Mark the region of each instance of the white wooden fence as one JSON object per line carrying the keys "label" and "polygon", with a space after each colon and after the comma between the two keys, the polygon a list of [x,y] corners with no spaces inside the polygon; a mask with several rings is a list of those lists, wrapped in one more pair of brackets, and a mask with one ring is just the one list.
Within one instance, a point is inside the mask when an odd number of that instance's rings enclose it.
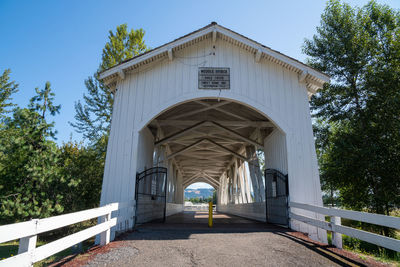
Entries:
{"label": "white wooden fence", "polygon": [[[290,208],[289,217],[292,219],[327,230],[332,231],[332,244],[338,248],[342,248],[342,240],[341,233],[376,245],[400,252],[400,240],[395,239],[372,233],[349,227],[343,226],[341,224],[341,218],[345,218],[349,219],[397,229],[400,229],[400,217],[387,216],[383,215],[362,212],[330,208],[293,202],[289,203]],[[297,214],[294,212],[298,209],[314,212],[320,214],[331,216],[331,222],[323,221]]]}
{"label": "white wooden fence", "polygon": [[208,211],[209,205],[208,203],[194,204],[189,204],[185,203],[184,207],[184,211]]}
{"label": "white wooden fence", "polygon": [[[31,266],[35,263],[94,236],[100,233],[100,245],[104,245],[110,243],[110,228],[116,225],[118,218],[111,218],[111,212],[127,207],[129,203],[113,203],[101,207],[42,219],[34,219],[30,221],[0,226],[0,243],[20,239],[19,246],[18,255],[0,261],[0,266]],[[62,238],[36,248],[37,235],[46,232],[98,217],[102,217],[102,222],[94,226]]]}

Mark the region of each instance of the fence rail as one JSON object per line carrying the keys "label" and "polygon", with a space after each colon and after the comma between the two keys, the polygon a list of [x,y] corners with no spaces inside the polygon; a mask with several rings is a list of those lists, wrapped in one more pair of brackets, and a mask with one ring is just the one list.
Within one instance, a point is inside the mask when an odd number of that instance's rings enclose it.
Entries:
{"label": "fence rail", "polygon": [[[380,235],[341,225],[341,218],[344,218],[368,223],[398,229],[400,229],[400,217],[396,217],[370,213],[330,208],[294,202],[290,202],[289,206],[291,209],[288,216],[292,219],[327,230],[332,231],[332,243],[337,247],[342,248],[342,240],[341,233],[382,247],[384,247],[399,252],[400,252],[400,240],[387,237]],[[331,216],[331,222],[324,221],[297,214],[296,214],[294,209],[299,209],[314,212],[319,214]]]}
{"label": "fence rail", "polygon": [[185,211],[208,211],[209,205],[205,203],[206,204],[199,204],[185,205],[184,208]]}
{"label": "fence rail", "polygon": [[[94,236],[100,233],[100,245],[107,245],[110,241],[110,231],[111,227],[115,226],[117,222],[117,218],[111,218],[112,212],[128,207],[132,203],[113,203],[101,207],[42,219],[35,219],[25,222],[18,223],[0,226],[0,244],[12,240],[20,239],[19,246],[18,255],[0,261],[0,266],[31,266],[35,263]],[[37,235],[39,234],[98,217],[102,218],[102,222],[94,226],[54,241],[36,248]]]}

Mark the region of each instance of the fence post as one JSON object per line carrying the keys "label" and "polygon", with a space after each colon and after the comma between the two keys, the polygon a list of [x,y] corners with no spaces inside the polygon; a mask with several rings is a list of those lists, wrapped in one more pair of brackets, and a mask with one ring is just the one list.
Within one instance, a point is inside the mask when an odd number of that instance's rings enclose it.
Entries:
{"label": "fence post", "polygon": [[31,252],[36,248],[37,236],[38,235],[34,235],[30,236],[24,237],[19,240],[19,244],[18,253],[19,254],[26,252]]}
{"label": "fence post", "polygon": [[[37,239],[37,235],[31,235],[33,236],[29,236],[21,238],[20,237],[19,243],[18,254],[24,253],[26,252],[30,253],[31,258],[30,256],[31,261],[27,264],[30,266],[32,266],[32,260],[34,255],[34,251],[36,247]],[[30,221],[37,226],[38,220],[39,219],[34,219]]]}
{"label": "fence post", "polygon": [[341,218],[337,216],[331,216],[331,223],[333,224],[332,228],[332,245],[336,247],[337,248],[342,249],[342,234],[338,233],[333,231],[335,229],[334,226],[337,225],[341,225]]}
{"label": "fence post", "polygon": [[[103,246],[109,243],[110,241],[110,227],[109,225],[108,229],[100,234],[100,246]],[[111,220],[111,211],[112,213],[111,209],[108,214],[104,215],[102,219],[103,221],[103,223]],[[110,204],[109,206],[111,207]]]}

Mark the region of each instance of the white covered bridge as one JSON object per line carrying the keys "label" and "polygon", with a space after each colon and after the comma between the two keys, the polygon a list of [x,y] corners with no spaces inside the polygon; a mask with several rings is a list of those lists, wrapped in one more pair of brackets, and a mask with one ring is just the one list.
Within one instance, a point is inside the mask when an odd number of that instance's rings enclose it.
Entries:
{"label": "white covered bridge", "polygon": [[[184,188],[192,183],[202,181],[210,184],[218,191],[217,211],[288,225],[287,196],[293,201],[317,205],[322,205],[319,176],[308,101],[309,97],[329,81],[329,77],[296,60],[271,49],[219,25],[212,23],[206,27],[129,60],[101,73],[100,77],[114,92],[115,100],[100,204],[136,200],[135,208],[122,214],[115,230],[120,231],[133,227],[134,223],[147,221],[163,216],[164,200],[167,215],[183,210]],[[326,241],[326,233],[312,226],[305,226],[301,230],[309,233],[316,239]],[[270,174],[266,176],[261,171],[256,152],[262,151],[265,156],[265,167]],[[167,179],[164,187],[163,175],[154,174],[162,168],[150,170],[154,167],[166,167]],[[289,226],[300,231],[300,225],[293,221]],[[147,175],[135,176],[147,170]]]}
{"label": "white covered bridge", "polygon": [[[0,262],[1,266],[30,265],[86,239],[101,233],[98,240],[102,246],[115,238],[116,234],[127,231],[140,224],[161,219],[183,211],[184,189],[194,182],[206,182],[217,190],[217,212],[285,226],[298,231],[308,233],[312,239],[327,243],[326,229],[333,232],[333,244],[341,248],[341,233],[400,252],[400,241],[340,225],[340,217],[400,229],[400,218],[322,207],[321,190],[308,99],[329,80],[328,76],[304,64],[219,25],[212,23],[205,27],[157,48],[128,60],[101,73],[100,77],[114,93],[114,106],[103,180],[100,208],[38,220],[34,220],[0,227],[0,243],[20,238],[19,254]],[[97,217],[101,219],[97,225],[37,248],[36,241],[38,234]],[[259,154],[265,161],[265,172],[260,169]],[[331,215],[331,223],[325,221],[324,215]]]}

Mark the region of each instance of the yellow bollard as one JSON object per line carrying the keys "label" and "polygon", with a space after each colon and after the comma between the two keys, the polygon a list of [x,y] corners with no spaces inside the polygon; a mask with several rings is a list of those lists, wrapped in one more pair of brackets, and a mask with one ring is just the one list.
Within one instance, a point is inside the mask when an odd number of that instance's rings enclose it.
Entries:
{"label": "yellow bollard", "polygon": [[211,227],[213,226],[213,203],[211,202],[209,202],[209,213],[208,226]]}

